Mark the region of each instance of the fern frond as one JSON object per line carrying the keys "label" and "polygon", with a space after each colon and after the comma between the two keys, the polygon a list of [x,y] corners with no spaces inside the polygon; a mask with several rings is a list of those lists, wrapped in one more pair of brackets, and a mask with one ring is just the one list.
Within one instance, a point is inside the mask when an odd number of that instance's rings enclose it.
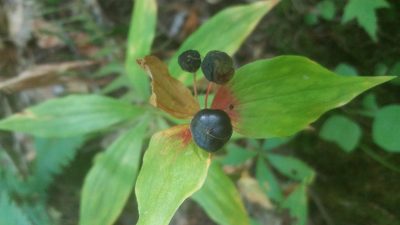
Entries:
{"label": "fern frond", "polygon": [[53,139],[35,138],[35,147],[37,152],[36,159],[33,166],[32,171],[32,176],[29,183],[30,189],[34,190],[40,193],[44,193],[53,180],[55,175],[57,175],[61,173],[64,167],[68,165],[74,158],[78,149],[85,141],[84,137],[76,137],[72,138],[61,138]]}
{"label": "fern frond", "polygon": [[3,191],[0,195],[0,225],[33,225],[23,213],[21,209],[14,203],[10,197],[7,192]]}

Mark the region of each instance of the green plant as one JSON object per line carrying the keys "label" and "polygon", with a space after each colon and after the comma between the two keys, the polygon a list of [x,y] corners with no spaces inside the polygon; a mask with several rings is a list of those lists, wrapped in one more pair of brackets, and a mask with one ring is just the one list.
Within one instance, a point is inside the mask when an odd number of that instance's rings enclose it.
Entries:
{"label": "green plant", "polygon": [[[187,120],[200,110],[200,106],[186,87],[190,82],[189,76],[178,67],[177,59],[181,53],[189,49],[197,49],[203,55],[210,50],[217,49],[232,55],[251,32],[259,21],[277,1],[265,1],[226,9],[208,21],[183,43],[181,47],[170,60],[168,69],[161,61],[154,57],[146,57],[140,62],[153,79],[153,92],[151,101],[158,109],[147,106],[147,100],[150,95],[150,83],[139,66],[135,63],[136,59],[149,54],[155,31],[156,1],[138,0],[134,11],[128,43],[124,74],[113,83],[114,87],[125,83],[132,88],[128,95],[136,104],[99,95],[70,96],[49,101],[27,109],[23,112],[0,121],[0,129],[23,132],[42,138],[55,138],[57,144],[61,146],[65,137],[80,140],[106,132],[117,131],[122,134],[105,150],[97,156],[91,169],[86,177],[81,199],[80,224],[112,224],[119,216],[136,182],[135,190],[140,213],[139,224],[167,224],[180,204],[191,195],[215,221],[221,224],[249,224],[249,218],[232,181],[224,174],[218,164],[210,163],[211,155],[201,150],[191,140]],[[270,59],[260,60],[241,67],[231,81],[218,89],[211,108],[227,111],[237,132],[244,137],[255,138],[268,138],[292,135],[307,126],[327,110],[341,106],[369,88],[391,79],[391,77],[340,77],[304,57],[283,56]],[[257,178],[265,189],[265,180],[275,189],[265,190],[270,197],[292,212],[298,219],[298,224],[304,224],[306,219],[306,188],[314,176],[314,172],[302,163],[293,158],[276,155],[267,152],[257,161]],[[269,171],[265,160],[283,174],[300,182],[288,198],[284,198],[277,183]],[[9,189],[5,189],[6,194],[2,194],[1,206],[18,219],[26,207],[13,203]],[[150,141],[139,173],[142,150],[149,136],[155,132]],[[180,125],[158,132],[172,123]],[[12,175],[5,175],[0,178],[5,180]],[[3,168],[7,174],[14,171]],[[255,155],[246,152],[247,158]],[[72,158],[69,153],[64,158]],[[36,222],[24,222],[29,225]],[[14,187],[14,180],[9,186]]]}
{"label": "green plant", "polygon": [[344,13],[342,20],[343,23],[349,22],[351,19],[356,19],[359,25],[363,27],[363,28],[368,34],[376,43],[377,39],[377,25],[376,10],[382,8],[388,8],[389,4],[384,0],[349,0],[345,8]]}

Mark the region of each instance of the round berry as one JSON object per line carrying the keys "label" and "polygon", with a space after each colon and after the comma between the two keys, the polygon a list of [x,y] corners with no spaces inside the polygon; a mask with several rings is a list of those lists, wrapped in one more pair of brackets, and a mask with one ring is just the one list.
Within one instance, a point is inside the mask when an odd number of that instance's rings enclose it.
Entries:
{"label": "round berry", "polygon": [[208,52],[203,61],[201,65],[201,68],[207,80],[214,82],[218,84],[224,84],[228,82],[233,76],[235,72],[233,65],[233,61],[231,57],[227,54],[225,52],[217,51],[212,51]]}
{"label": "round berry", "polygon": [[196,113],[191,122],[190,127],[191,132],[194,140],[197,145],[203,149],[209,152],[214,152],[220,149],[228,142],[232,135],[232,128],[231,121],[229,117],[225,112],[221,110],[209,109],[204,109]]}
{"label": "round berry", "polygon": [[191,72],[196,72],[199,68],[201,64],[201,58],[199,52],[195,50],[187,50],[179,55],[178,60],[178,62],[180,66],[184,71]]}

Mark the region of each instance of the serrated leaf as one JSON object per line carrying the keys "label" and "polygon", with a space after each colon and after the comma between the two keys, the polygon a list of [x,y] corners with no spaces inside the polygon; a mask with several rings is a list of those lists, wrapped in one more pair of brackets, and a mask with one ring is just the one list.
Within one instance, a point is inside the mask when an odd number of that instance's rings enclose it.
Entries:
{"label": "serrated leaf", "polygon": [[31,134],[35,136],[44,137],[69,137],[82,135],[104,129],[117,123],[135,117],[144,111],[127,103],[126,103],[109,98],[95,95],[74,95],[57,99],[53,99],[29,108],[22,112],[11,116],[5,119],[0,121],[0,129],[6,130],[23,132]]}
{"label": "serrated leaf", "polygon": [[224,110],[230,116],[234,130],[248,137],[267,138],[289,136],[305,128],[311,123],[317,119],[325,112],[331,109],[342,106],[364,91],[389,80],[394,77],[345,77],[337,75],[307,58],[295,56],[282,56],[271,59],[261,60],[246,65],[238,69],[232,80],[226,85],[220,87],[213,101],[212,108]]}
{"label": "serrated leaf", "polygon": [[326,140],[331,141],[335,143],[340,146],[343,150],[347,152],[351,152],[357,147],[362,135],[362,131],[358,124],[354,122],[346,117],[338,115],[330,117],[324,124],[321,129],[320,133],[320,137]]}
{"label": "serrated leaf", "polygon": [[284,202],[283,204],[283,208],[285,208],[289,209],[290,215],[295,218],[293,219],[295,220],[293,224],[296,225],[305,225],[307,222],[308,207],[307,200],[307,187],[306,183],[303,182],[292,192]]}
{"label": "serrated leaf", "polygon": [[264,191],[268,197],[275,201],[279,203],[284,199],[283,194],[278,181],[277,179],[268,166],[265,162],[263,158],[259,157],[257,161],[256,170],[256,177],[258,181],[260,186]]}
{"label": "serrated leaf", "polygon": [[230,55],[236,52],[247,37],[254,29],[263,16],[277,4],[280,0],[266,0],[250,4],[241,6],[230,7],[220,12],[207,21],[184,42],[176,53],[172,58],[169,64],[169,70],[173,76],[178,78],[186,83],[191,82],[191,77],[192,75],[182,71],[177,62],[178,56],[184,51],[191,49],[196,49],[204,57],[209,50],[218,50],[223,51]]}
{"label": "serrated leaf", "polygon": [[349,0],[344,10],[344,14],[342,20],[343,24],[355,18],[361,27],[362,26],[364,29],[375,42],[377,41],[377,25],[376,10],[382,8],[388,8],[389,4],[384,0]]}
{"label": "serrated leaf", "polygon": [[22,181],[22,177],[17,167],[9,155],[4,149],[0,147],[0,193],[5,192],[9,193],[14,192],[20,192],[22,188],[21,185]]}
{"label": "serrated leaf", "polygon": [[35,138],[35,142],[36,156],[32,170],[33,170],[33,174],[29,181],[29,189],[44,194],[48,186],[53,180],[53,176],[57,175],[61,173],[63,168],[71,162],[80,146],[85,142],[85,138],[81,137],[73,137],[71,138]]}
{"label": "serrated leaf", "polygon": [[152,105],[161,109],[173,116],[177,118],[184,119],[189,119],[193,117],[193,115],[199,111],[199,105],[198,101],[194,98],[190,90],[181,82],[170,75],[167,67],[161,60],[154,56],[146,56],[145,58],[138,60],[138,64],[145,70],[152,80],[152,95],[150,101]]}
{"label": "serrated leaf", "polygon": [[399,136],[400,126],[400,105],[390,105],[380,109],[376,114],[375,119],[373,123],[372,135],[375,142],[381,147],[390,152],[400,152],[400,140]]}
{"label": "serrated leaf", "polygon": [[149,88],[149,81],[141,69],[136,63],[137,58],[146,56],[150,53],[152,44],[156,33],[157,15],[157,0],[135,0],[133,13],[131,19],[127,45],[125,67],[127,75],[136,92],[135,96],[142,100],[147,99],[150,93]]}
{"label": "serrated leaf", "polygon": [[0,195],[0,225],[31,225],[30,221],[28,219],[23,213],[22,211],[9,196],[6,192],[1,192]]}
{"label": "serrated leaf", "polygon": [[168,225],[175,212],[185,199],[201,188],[206,178],[208,169],[210,162],[210,155],[206,152],[202,150],[192,141],[188,125],[176,126],[164,131],[156,133],[151,139],[143,160],[143,164],[136,183],[135,192],[137,197],[139,214],[139,220],[137,225]]}
{"label": "serrated leaf", "polygon": [[80,214],[80,225],[109,225],[113,224],[121,212],[133,188],[139,167],[143,140],[146,134],[147,121],[146,119],[138,125],[122,135],[103,153],[96,158],[94,165],[86,176],[82,192]]}
{"label": "serrated leaf", "polygon": [[285,156],[269,153],[268,153],[266,157],[270,163],[276,169],[281,173],[286,176],[292,179],[300,181],[304,180],[310,183],[314,180],[315,173],[312,168],[311,168],[305,163],[300,160],[290,156]]}
{"label": "serrated leaf", "polygon": [[52,211],[48,209],[47,208],[47,202],[46,200],[42,198],[43,199],[37,200],[33,203],[29,203],[25,202],[20,205],[21,210],[22,210],[31,223],[35,225],[54,225],[55,223],[49,215],[49,211]]}
{"label": "serrated leaf", "polygon": [[206,180],[202,188],[193,195],[192,197],[203,209],[212,220],[221,225],[249,225],[249,219],[239,194],[233,182],[225,174],[219,164],[214,162],[211,166]]}

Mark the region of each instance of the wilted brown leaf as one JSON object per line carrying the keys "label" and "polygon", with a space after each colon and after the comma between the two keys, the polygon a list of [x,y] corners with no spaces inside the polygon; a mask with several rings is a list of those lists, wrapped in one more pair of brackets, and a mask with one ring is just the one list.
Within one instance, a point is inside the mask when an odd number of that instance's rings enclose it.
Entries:
{"label": "wilted brown leaf", "polygon": [[188,119],[192,117],[200,109],[199,104],[193,96],[188,88],[184,86],[184,84],[174,78],[169,74],[167,66],[160,60],[154,56],[146,56],[145,58],[137,60],[138,64],[145,70],[152,80],[152,95],[150,101],[151,104],[163,110],[168,113],[177,118],[184,119]]}

